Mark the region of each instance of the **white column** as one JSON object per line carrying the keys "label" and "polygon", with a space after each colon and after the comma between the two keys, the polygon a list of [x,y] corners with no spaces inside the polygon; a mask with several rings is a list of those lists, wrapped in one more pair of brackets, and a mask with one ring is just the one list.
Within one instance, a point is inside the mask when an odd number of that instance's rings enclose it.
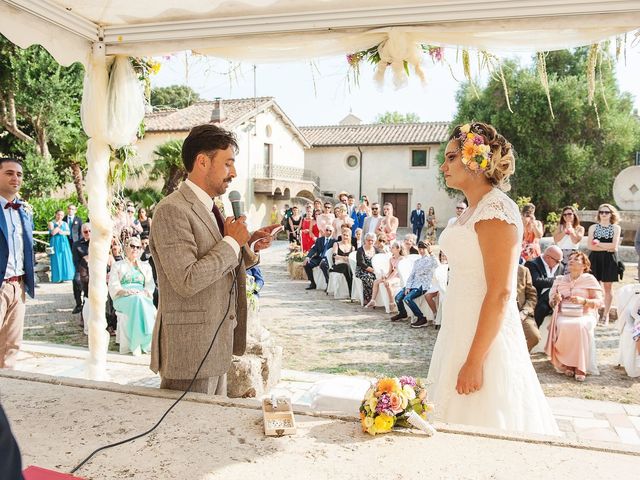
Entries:
{"label": "white column", "polygon": [[87,152],[88,173],[86,179],[86,187],[88,198],[89,216],[92,227],[89,255],[90,282],[89,287],[89,356],[87,360],[86,376],[93,380],[108,380],[106,370],[106,357],[109,341],[109,335],[106,329],[105,307],[107,296],[106,271],[108,255],[112,234],[112,222],[109,210],[109,194],[108,181],[110,150],[107,138],[108,133],[107,110],[108,77],[107,60],[105,54],[105,45],[101,43],[94,43],[92,49],[84,84],[82,107],[82,120],[84,129],[89,137]]}

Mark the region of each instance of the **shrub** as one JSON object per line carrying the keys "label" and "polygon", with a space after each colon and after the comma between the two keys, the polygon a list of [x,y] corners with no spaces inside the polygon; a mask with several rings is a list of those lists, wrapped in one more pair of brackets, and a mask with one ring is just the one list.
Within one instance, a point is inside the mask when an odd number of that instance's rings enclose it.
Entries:
{"label": "shrub", "polygon": [[[88,212],[86,207],[77,203],[77,196],[73,195],[66,199],[57,199],[44,197],[32,198],[28,202],[33,208],[34,231],[48,231],[48,222],[52,220],[55,216],[55,212],[60,209],[66,212],[67,204],[74,203],[78,208],[77,215],[85,221],[88,217]],[[33,237],[46,242],[49,242],[49,234],[40,234]],[[36,241],[36,251],[43,251],[46,246]]]}

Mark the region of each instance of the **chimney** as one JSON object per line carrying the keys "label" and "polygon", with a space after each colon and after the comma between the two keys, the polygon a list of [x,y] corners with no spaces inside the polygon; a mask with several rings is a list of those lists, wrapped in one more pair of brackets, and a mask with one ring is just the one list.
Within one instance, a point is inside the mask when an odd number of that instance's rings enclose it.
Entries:
{"label": "chimney", "polygon": [[214,100],[214,104],[211,116],[211,123],[222,123],[226,118],[223,108],[223,103],[221,97],[216,97]]}

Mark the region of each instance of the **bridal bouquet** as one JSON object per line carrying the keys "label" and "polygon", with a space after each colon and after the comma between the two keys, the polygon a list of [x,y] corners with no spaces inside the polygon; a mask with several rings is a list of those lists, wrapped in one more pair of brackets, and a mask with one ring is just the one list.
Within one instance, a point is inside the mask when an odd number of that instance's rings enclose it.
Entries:
{"label": "bridal bouquet", "polygon": [[380,380],[367,391],[360,407],[360,417],[363,431],[372,435],[390,432],[394,426],[419,428],[429,435],[433,435],[436,431],[427,421],[427,413],[433,410],[433,405],[428,403],[426,388],[423,379],[407,376],[403,376],[399,378],[384,378]]}

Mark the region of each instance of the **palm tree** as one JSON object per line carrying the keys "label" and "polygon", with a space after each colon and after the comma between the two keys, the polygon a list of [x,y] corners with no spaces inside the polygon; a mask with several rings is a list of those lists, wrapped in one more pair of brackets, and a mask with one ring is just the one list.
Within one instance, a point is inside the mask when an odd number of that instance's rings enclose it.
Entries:
{"label": "palm tree", "polygon": [[170,140],[158,146],[154,151],[154,163],[149,175],[151,180],[164,179],[164,185],[161,192],[166,196],[170,194],[178,187],[179,183],[188,176],[183,164],[181,155],[183,140]]}

